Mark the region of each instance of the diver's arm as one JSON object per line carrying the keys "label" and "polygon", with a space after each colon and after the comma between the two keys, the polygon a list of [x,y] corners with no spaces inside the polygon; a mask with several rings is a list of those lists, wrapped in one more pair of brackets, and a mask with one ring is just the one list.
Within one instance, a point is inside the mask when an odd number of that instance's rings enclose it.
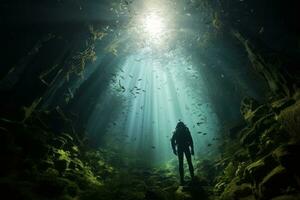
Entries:
{"label": "diver's arm", "polygon": [[177,155],[176,144],[175,133],[174,133],[171,139],[171,143],[173,151],[174,154]]}
{"label": "diver's arm", "polygon": [[191,154],[194,155],[194,146],[192,137],[190,132],[188,128],[189,142],[189,144],[191,148]]}

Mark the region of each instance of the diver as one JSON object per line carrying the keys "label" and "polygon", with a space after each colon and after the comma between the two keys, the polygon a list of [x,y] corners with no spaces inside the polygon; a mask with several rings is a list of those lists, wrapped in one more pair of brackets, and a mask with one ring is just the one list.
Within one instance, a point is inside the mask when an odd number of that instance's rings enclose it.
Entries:
{"label": "diver", "polygon": [[192,163],[191,155],[194,155],[193,138],[192,140],[191,134],[188,128],[183,122],[179,121],[177,124],[176,128],[171,139],[171,143],[173,151],[174,154],[178,156],[179,164],[180,184],[184,186],[184,177],[183,158],[183,154],[185,154],[186,159],[188,163],[190,174],[192,181],[194,178],[194,169]]}

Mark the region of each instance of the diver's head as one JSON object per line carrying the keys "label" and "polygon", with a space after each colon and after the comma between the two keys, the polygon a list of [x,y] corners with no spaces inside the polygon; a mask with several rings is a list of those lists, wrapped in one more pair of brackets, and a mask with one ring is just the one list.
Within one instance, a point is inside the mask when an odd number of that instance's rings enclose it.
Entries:
{"label": "diver's head", "polygon": [[181,121],[179,121],[176,126],[176,129],[181,129],[186,127],[184,123]]}

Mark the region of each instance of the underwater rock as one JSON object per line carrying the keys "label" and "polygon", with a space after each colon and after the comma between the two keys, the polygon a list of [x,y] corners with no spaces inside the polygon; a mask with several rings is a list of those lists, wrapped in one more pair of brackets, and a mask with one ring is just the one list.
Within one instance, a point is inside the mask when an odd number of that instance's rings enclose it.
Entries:
{"label": "underwater rock", "polygon": [[77,158],[75,158],[71,160],[68,166],[69,169],[80,170],[82,170],[84,166],[81,160]]}
{"label": "underwater rock", "polygon": [[249,159],[250,158],[249,156],[249,152],[246,151],[245,148],[242,148],[240,149],[234,153],[234,160],[236,161],[243,162]]}
{"label": "underwater rock", "polygon": [[270,199],[273,200],[299,200],[300,198],[300,194],[291,194],[289,195],[284,195],[278,196],[274,198]]}
{"label": "underwater rock", "polygon": [[255,142],[256,142],[259,140],[259,136],[263,134],[262,133],[276,122],[273,114],[263,115],[260,119],[257,119],[256,121],[252,126],[244,128],[240,133],[241,138],[240,141],[242,145],[252,144],[250,143]]}
{"label": "underwater rock", "polygon": [[60,159],[62,160],[56,160],[54,163],[55,167],[58,171],[63,172],[67,169],[69,163],[68,160]]}
{"label": "underwater rock", "polygon": [[222,193],[225,189],[226,187],[226,182],[221,181],[219,182],[215,185],[213,190],[216,195],[218,195]]}
{"label": "underwater rock", "polygon": [[259,105],[258,101],[253,98],[249,97],[245,97],[241,102],[240,109],[240,111],[245,120],[247,121],[249,120],[247,120],[249,116]]}
{"label": "underwater rock", "polygon": [[49,168],[54,168],[54,164],[53,160],[49,159],[44,159],[46,160],[42,160],[38,163],[39,169],[43,171],[48,169]]}
{"label": "underwater rock", "polygon": [[186,187],[182,186],[178,187],[178,188],[175,193],[175,200],[191,200],[193,199],[191,194],[187,189]]}
{"label": "underwater rock", "polygon": [[145,194],[145,200],[166,200],[166,193],[164,191],[157,189],[153,190],[147,190]]}
{"label": "underwater rock", "polygon": [[65,178],[61,178],[56,176],[51,176],[53,175],[49,176],[45,176],[41,177],[40,178],[38,181],[37,193],[54,198],[65,194],[69,194],[72,196],[76,196],[76,195],[78,192],[78,186],[73,182]]}
{"label": "underwater rock", "polygon": [[206,159],[204,159],[204,160],[196,162],[195,165],[195,173],[197,176],[197,182],[198,180],[201,184],[202,185],[212,184],[213,183],[213,179],[210,177],[215,177],[217,172],[217,170],[214,162],[210,160]]}
{"label": "underwater rock", "polygon": [[79,197],[80,200],[107,200],[114,199],[116,198],[113,192],[113,190],[114,189],[103,186],[96,186],[98,187],[93,186],[85,189],[84,191],[80,192]]}
{"label": "underwater rock", "polygon": [[241,140],[240,138],[240,143],[245,146],[248,144],[250,144],[254,141],[257,140],[260,133],[256,131],[254,127],[250,128],[248,127],[244,129],[243,129],[241,133],[242,135]]}
{"label": "underwater rock", "polygon": [[270,128],[266,129],[260,137],[259,139],[260,149],[260,154],[263,155],[269,154],[271,152],[280,145],[288,142],[290,138],[289,139],[289,134],[283,129],[282,125],[278,123],[274,123]]}
{"label": "underwater rock", "polygon": [[51,143],[52,146],[56,148],[61,148],[68,142],[62,137],[56,137],[55,139],[54,137]]}
{"label": "underwater rock", "polygon": [[250,114],[247,119],[247,121],[251,124],[252,124],[256,122],[260,119],[267,116],[272,113],[271,109],[269,105],[268,105],[265,104],[260,106],[251,113]]}
{"label": "underwater rock", "polygon": [[254,124],[254,126],[256,131],[261,133],[267,129],[276,122],[275,118],[274,118],[275,116],[272,112],[271,114],[267,114],[257,120]]}
{"label": "underwater rock", "polygon": [[[282,68],[283,63],[280,59],[281,55],[277,54],[276,57],[268,56],[259,49],[255,47],[251,43],[247,37],[247,39],[237,31],[232,31],[233,35],[243,44],[246,51],[247,51],[248,57],[251,62],[254,69],[264,78],[268,85],[272,93],[273,98],[279,98],[285,96],[290,96],[294,92],[291,83],[292,81],[290,75]],[[267,48],[257,43],[254,44],[258,46],[263,49]]]}
{"label": "underwater rock", "polygon": [[280,111],[292,105],[296,102],[294,99],[290,98],[285,98],[278,100],[271,103],[272,108],[275,113],[278,114],[280,113]]}
{"label": "underwater rock", "polygon": [[201,178],[196,176],[191,181],[186,183],[187,184],[183,186],[179,186],[175,192],[175,199],[182,200],[187,200],[192,199],[190,200],[201,199],[207,199],[208,197],[207,190],[203,188],[205,187],[202,184]]}
{"label": "underwater rock", "polygon": [[237,167],[237,166],[232,163],[234,162],[229,162],[225,169],[224,170],[224,176],[225,176],[227,180],[232,180],[232,177],[233,179],[236,173]]}
{"label": "underwater rock", "polygon": [[296,187],[296,183],[294,179],[291,174],[287,171],[287,169],[281,166],[277,166],[279,167],[274,168],[263,180],[259,185],[259,197],[262,199],[269,199],[278,195],[283,194],[292,190]]}
{"label": "underwater rock", "polygon": [[277,118],[284,128],[289,134],[290,137],[292,137],[292,140],[297,141],[299,142],[300,140],[300,102],[299,99],[296,103],[288,107],[281,111],[280,115]]}
{"label": "underwater rock", "polygon": [[253,142],[247,146],[247,151],[251,160],[255,160],[259,155],[260,150],[259,145],[257,142]]}
{"label": "underwater rock", "polygon": [[250,184],[244,183],[240,185],[237,184],[238,179],[233,179],[227,186],[222,194],[220,198],[222,200],[242,199],[247,198],[247,199],[251,199],[252,197],[252,189]]}
{"label": "underwater rock", "polygon": [[8,198],[14,200],[24,199],[25,200],[38,199],[36,194],[33,193],[35,186],[31,181],[18,181],[11,177],[7,178],[2,178],[0,179],[0,183],[1,199],[4,199]]}
{"label": "underwater rock", "polygon": [[240,122],[236,125],[234,127],[230,128],[229,133],[229,137],[232,139],[236,138],[237,134],[238,136],[240,132],[246,125],[247,124],[243,121]]}
{"label": "underwater rock", "polygon": [[253,186],[257,186],[268,173],[278,165],[278,164],[275,160],[271,155],[268,155],[261,159],[257,160],[257,161],[252,163],[246,167],[244,177],[245,175],[246,180],[252,181],[251,182],[255,185]]}
{"label": "underwater rock", "polygon": [[274,150],[272,154],[273,156],[276,160],[278,162],[284,167],[292,172],[299,174],[300,174],[300,163],[298,162],[300,153],[300,145],[298,144],[284,144],[286,145],[282,145],[275,150]]}

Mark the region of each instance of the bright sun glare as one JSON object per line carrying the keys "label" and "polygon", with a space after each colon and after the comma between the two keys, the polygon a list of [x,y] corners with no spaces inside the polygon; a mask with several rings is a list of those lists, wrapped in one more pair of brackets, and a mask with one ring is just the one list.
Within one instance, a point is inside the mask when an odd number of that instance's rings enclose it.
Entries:
{"label": "bright sun glare", "polygon": [[158,15],[154,13],[150,13],[152,14],[147,15],[145,19],[143,27],[146,34],[152,39],[159,40],[160,37],[162,36],[164,29],[163,19]]}

